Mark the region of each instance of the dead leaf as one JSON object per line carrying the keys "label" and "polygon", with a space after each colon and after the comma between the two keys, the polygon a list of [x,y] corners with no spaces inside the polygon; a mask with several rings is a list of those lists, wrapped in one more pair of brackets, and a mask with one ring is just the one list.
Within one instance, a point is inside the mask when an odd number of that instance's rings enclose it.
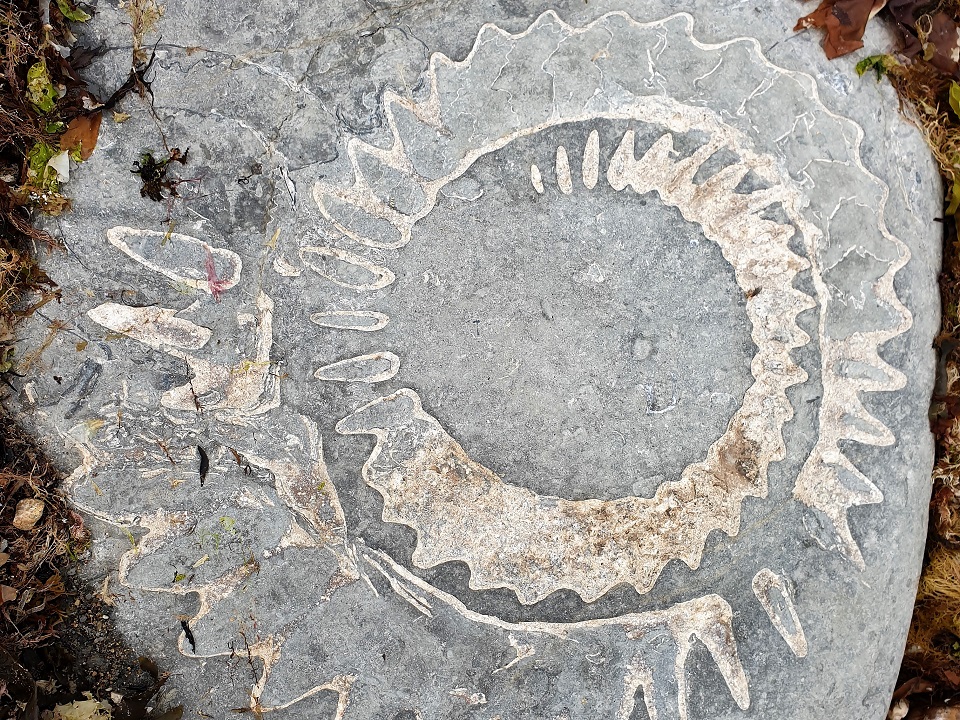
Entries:
{"label": "dead leaf", "polygon": [[160,676],[159,667],[155,661],[145,656],[141,656],[138,660],[139,665],[141,669],[151,675],[154,680],[158,680]]}
{"label": "dead leaf", "polygon": [[921,6],[927,0],[890,0],[889,5],[890,12],[896,20],[902,24],[913,26],[916,22],[917,18],[923,13]]}
{"label": "dead leaf", "polygon": [[955,78],[960,78],[960,30],[954,17],[944,11],[929,14],[931,3],[927,0],[890,0],[889,9],[896,22],[902,45],[901,52],[908,58],[922,57],[939,70]]}
{"label": "dead leaf", "polygon": [[928,49],[933,49],[929,61],[936,67],[949,75],[956,76],[958,71],[958,58],[960,58],[960,29],[954,19],[946,13],[941,11],[931,16],[929,30],[925,34],[925,54]]}
{"label": "dead leaf", "polygon": [[51,695],[57,692],[58,686],[56,680],[51,679],[49,680],[39,680],[35,682],[37,688],[45,694]]}
{"label": "dead leaf", "polygon": [[17,505],[15,516],[13,522],[13,526],[18,529],[24,531],[32,529],[40,519],[44,510],[44,502],[35,498],[27,498],[20,501]]}
{"label": "dead leaf", "polygon": [[79,115],[71,121],[67,129],[61,137],[60,146],[62,150],[73,150],[79,146],[81,160],[88,160],[96,146],[103,114],[98,112],[87,115]]}
{"label": "dead leaf", "polygon": [[165,712],[161,715],[156,717],[155,720],[180,720],[183,716],[183,706],[179,706],[169,710]]}
{"label": "dead leaf", "polygon": [[199,468],[200,484],[202,488],[209,470],[210,466],[209,458],[205,450],[201,446],[197,446],[197,449],[199,457]]}
{"label": "dead leaf", "polygon": [[811,28],[820,28],[826,31],[823,45],[827,58],[832,59],[847,54],[863,47],[862,37],[868,21],[886,5],[887,0],[821,0],[820,4],[814,12],[800,19],[796,26],[795,31]]}
{"label": "dead leaf", "polygon": [[83,693],[86,699],[72,702],[68,704],[54,706],[54,717],[63,720],[111,720],[111,709],[109,705],[96,699],[88,690]]}
{"label": "dead leaf", "polygon": [[948,707],[942,706],[928,709],[922,716],[921,720],[960,720],[960,707]]}
{"label": "dead leaf", "polygon": [[119,111],[113,111],[113,121],[119,124],[125,122],[131,118],[131,114]]}
{"label": "dead leaf", "polygon": [[13,602],[18,596],[17,590],[12,587],[5,585],[0,585],[0,603]]}
{"label": "dead leaf", "polygon": [[108,573],[105,577],[98,595],[99,599],[105,604],[109,606],[115,605],[115,597],[109,590],[110,576]]}
{"label": "dead leaf", "polygon": [[895,702],[915,694],[930,692],[934,690],[934,685],[927,680],[921,677],[914,677],[900,685],[894,692],[893,699]]}
{"label": "dead leaf", "polygon": [[8,561],[10,557],[9,553],[1,552],[0,553],[0,567],[1,567]]}

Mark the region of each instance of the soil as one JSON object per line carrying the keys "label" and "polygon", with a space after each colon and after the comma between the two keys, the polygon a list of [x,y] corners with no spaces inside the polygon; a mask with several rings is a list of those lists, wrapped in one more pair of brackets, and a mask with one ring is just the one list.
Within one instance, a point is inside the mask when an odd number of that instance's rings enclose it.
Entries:
{"label": "soil", "polygon": [[[37,685],[37,707],[40,712],[83,698],[88,691],[94,698],[105,699],[117,696],[138,696],[155,686],[155,678],[141,666],[140,657],[125,642],[114,626],[111,608],[99,599],[95,591],[73,585],[72,572],[68,570],[68,594],[73,597],[54,643],[21,651],[18,662]],[[22,710],[12,706],[11,698],[6,698],[6,703],[0,701],[0,718],[20,718]]]}

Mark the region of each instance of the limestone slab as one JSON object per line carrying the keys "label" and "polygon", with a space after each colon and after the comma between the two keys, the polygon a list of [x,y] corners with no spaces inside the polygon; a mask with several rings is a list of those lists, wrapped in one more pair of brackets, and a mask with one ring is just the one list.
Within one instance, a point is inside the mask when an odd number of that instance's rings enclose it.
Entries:
{"label": "limestone slab", "polygon": [[[854,75],[852,59],[827,64],[814,36],[790,32],[801,6],[668,2],[416,4],[231,2],[201,5],[169,1],[150,84],[158,123],[141,109],[123,124],[104,122],[98,150],[70,176],[75,208],[56,225],[69,251],[48,260],[64,299],[29,326],[23,349],[50,342],[23,382],[16,406],[68,472],[68,492],[96,529],[89,578],[118,573],[117,619],[134,644],[175,672],[178,703],[218,718],[241,706],[288,718],[505,719],[884,718],[903,649],[924,542],[932,448],[927,422],[938,306],[940,184],[919,133],[900,117],[890,89]],[[142,198],[130,167],[142,150],[165,147],[190,148],[176,199],[158,204]],[[106,88],[124,78],[129,57],[120,11],[105,6],[88,30],[111,48],[89,71]],[[67,326],[47,339],[51,319]]]}

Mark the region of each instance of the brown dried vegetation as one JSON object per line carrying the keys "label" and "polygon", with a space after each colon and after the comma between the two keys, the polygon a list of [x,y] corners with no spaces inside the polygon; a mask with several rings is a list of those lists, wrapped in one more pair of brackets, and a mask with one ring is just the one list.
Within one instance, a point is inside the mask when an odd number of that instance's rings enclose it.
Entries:
{"label": "brown dried vegetation", "polygon": [[[83,101],[88,97],[74,70],[56,48],[69,45],[70,32],[67,15],[77,18],[90,17],[67,1],[49,3],[46,17],[41,16],[39,5],[28,0],[6,2],[0,12],[0,72],[3,76],[0,85],[0,378],[8,385],[15,366],[13,343],[18,322],[57,295],[54,284],[39,267],[36,256],[39,249],[56,247],[56,240],[33,226],[33,212],[58,213],[70,205],[60,191],[57,171],[47,165],[51,157],[61,151],[62,137],[77,125],[92,123]],[[87,541],[82,520],[55,491],[57,473],[6,416],[0,416],[0,644],[11,654],[50,641],[64,613],[61,597],[65,590],[60,568]],[[73,146],[62,146],[64,152],[91,151],[97,137],[81,130],[74,132]]]}
{"label": "brown dried vegetation", "polygon": [[0,444],[0,536],[0,634],[17,650],[39,645],[53,637],[64,612],[63,605],[57,601],[64,594],[64,583],[60,570],[67,560],[82,551],[90,538],[81,517],[68,508],[63,498],[55,489],[58,482],[57,472],[7,417],[0,417],[5,429]]}
{"label": "brown dried vegetation", "polygon": [[[73,37],[59,3],[50,3],[48,19],[41,17],[36,3],[29,0],[15,0],[4,4],[0,14],[0,69],[3,81],[0,85],[0,372],[9,372],[13,366],[13,337],[18,320],[55,296],[54,284],[39,267],[35,254],[42,247],[54,247],[57,243],[50,235],[34,227],[31,214],[39,210],[58,213],[69,207],[69,201],[60,193],[57,173],[47,163],[60,149],[60,137],[75,118],[87,116],[83,101],[87,95],[73,68],[55,48],[69,44],[65,38]],[[80,11],[67,3],[62,3],[67,12]]]}

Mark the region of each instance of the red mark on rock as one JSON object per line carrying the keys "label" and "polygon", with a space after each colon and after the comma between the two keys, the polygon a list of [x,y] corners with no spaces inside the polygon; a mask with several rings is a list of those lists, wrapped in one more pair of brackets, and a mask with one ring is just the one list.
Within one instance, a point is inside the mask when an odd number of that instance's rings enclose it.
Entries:
{"label": "red mark on rock", "polygon": [[219,279],[217,275],[213,256],[209,246],[205,246],[205,267],[208,285],[210,292],[216,302],[220,302],[220,297],[227,284],[227,283]]}

